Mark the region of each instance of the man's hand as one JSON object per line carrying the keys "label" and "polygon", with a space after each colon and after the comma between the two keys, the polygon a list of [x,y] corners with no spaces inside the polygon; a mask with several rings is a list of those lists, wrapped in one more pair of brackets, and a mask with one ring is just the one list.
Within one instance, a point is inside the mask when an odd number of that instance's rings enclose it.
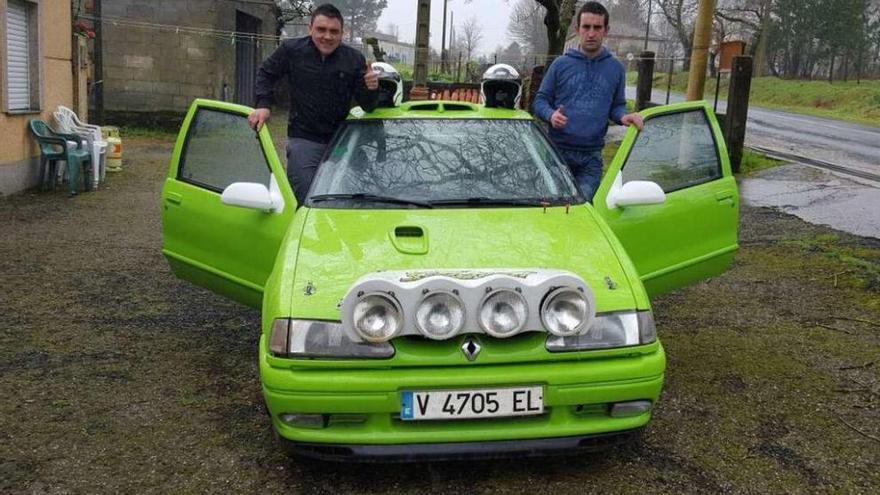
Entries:
{"label": "man's hand", "polygon": [[377,73],[373,71],[369,63],[367,63],[365,69],[364,81],[366,86],[368,90],[374,90],[378,89],[378,77]]}
{"label": "man's hand", "polygon": [[567,117],[563,114],[564,106],[560,105],[553,113],[550,118],[550,122],[553,128],[558,129],[562,129],[566,125],[567,121]]}
{"label": "man's hand", "polygon": [[621,119],[621,125],[627,126],[630,125],[635,125],[638,130],[642,130],[644,125],[644,121],[640,114],[636,113],[625,114]]}
{"label": "man's hand", "polygon": [[268,121],[270,117],[271,111],[267,108],[256,108],[248,117],[248,122],[251,128],[258,132],[260,131],[264,123]]}

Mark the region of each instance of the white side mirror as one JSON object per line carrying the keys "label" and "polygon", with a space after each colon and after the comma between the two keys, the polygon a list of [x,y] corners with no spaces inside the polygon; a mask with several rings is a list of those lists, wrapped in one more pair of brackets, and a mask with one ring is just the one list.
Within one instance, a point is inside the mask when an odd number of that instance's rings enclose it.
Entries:
{"label": "white side mirror", "polygon": [[606,205],[610,210],[619,207],[639,205],[658,204],[665,202],[665,193],[657,183],[649,181],[630,181],[622,185],[622,174],[618,173],[610,189],[606,198]]}
{"label": "white side mirror", "polygon": [[222,203],[235,206],[279,213],[283,212],[284,206],[284,201],[277,183],[273,175],[270,179],[270,187],[267,189],[265,185],[257,183],[241,182],[232,183],[225,188],[221,196]]}

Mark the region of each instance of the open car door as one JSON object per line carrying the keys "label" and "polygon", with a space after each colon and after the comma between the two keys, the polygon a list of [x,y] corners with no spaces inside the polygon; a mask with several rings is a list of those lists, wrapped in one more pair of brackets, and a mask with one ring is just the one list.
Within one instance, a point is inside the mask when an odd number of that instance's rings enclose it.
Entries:
{"label": "open car door", "polygon": [[[594,208],[607,222],[627,251],[651,297],[718,274],[730,266],[737,248],[738,194],[721,131],[713,111],[707,102],[688,102],[649,109],[642,112],[646,124],[642,132],[630,127],[594,198]],[[653,204],[625,199],[639,197],[629,193],[649,184],[639,181],[648,181],[659,185]]]}
{"label": "open car door", "polygon": [[[252,109],[244,106],[209,100],[196,100],[191,106],[179,133],[161,196],[161,213],[163,232],[163,252],[177,276],[248,305],[260,308],[263,287],[271,271],[281,242],[296,210],[296,202],[266,126],[257,134],[248,125],[247,118]],[[252,203],[244,207],[224,203],[221,198],[227,190],[226,201],[241,190],[265,194],[257,197],[273,198],[270,207]]]}

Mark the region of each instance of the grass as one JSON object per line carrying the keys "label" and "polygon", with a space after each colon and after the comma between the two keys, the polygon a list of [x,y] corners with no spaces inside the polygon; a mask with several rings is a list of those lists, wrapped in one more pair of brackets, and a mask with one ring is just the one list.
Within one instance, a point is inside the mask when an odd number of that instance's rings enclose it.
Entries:
{"label": "grass", "polygon": [[743,151],[743,156],[740,165],[739,175],[743,177],[747,177],[759,171],[775,167],[787,163],[787,162],[766,156],[758,152],[745,148]]}
{"label": "grass", "polygon": [[[751,83],[750,102],[758,106],[876,126],[880,126],[880,80],[863,80],[859,83],[852,80],[847,82],[837,81],[830,83],[823,81],[787,80],[774,77],[753,78]],[[672,90],[678,92],[687,92],[688,73],[683,72],[672,75]],[[665,91],[667,87],[668,74],[655,72],[653,85],[655,89]],[[707,78],[703,97],[708,100],[714,99],[716,80],[712,78]],[[729,79],[722,77],[721,88],[719,98],[726,98]],[[637,80],[637,72],[628,72],[627,83],[634,85]]]}
{"label": "grass", "polygon": [[150,127],[128,126],[120,126],[119,131],[121,138],[132,137],[156,139],[162,139],[175,138],[178,132],[156,127],[154,128]]}
{"label": "grass", "polygon": [[[880,293],[880,259],[875,251],[867,251],[861,248],[843,245],[838,235],[829,233],[817,235],[811,238],[782,241],[783,245],[797,248],[805,252],[818,253],[829,259],[842,263],[847,269],[834,275],[835,280],[842,275],[846,275],[857,284],[857,288],[874,293]],[[880,302],[875,301],[879,307]]]}

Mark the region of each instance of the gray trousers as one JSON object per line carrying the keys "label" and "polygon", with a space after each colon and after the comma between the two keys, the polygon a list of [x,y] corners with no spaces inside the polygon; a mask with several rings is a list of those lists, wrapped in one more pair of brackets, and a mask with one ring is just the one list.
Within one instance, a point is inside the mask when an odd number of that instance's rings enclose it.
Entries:
{"label": "gray trousers", "polygon": [[300,138],[289,138],[286,151],[287,157],[287,177],[294,190],[295,196],[299,205],[303,204],[315,175],[321,158],[328,145]]}

